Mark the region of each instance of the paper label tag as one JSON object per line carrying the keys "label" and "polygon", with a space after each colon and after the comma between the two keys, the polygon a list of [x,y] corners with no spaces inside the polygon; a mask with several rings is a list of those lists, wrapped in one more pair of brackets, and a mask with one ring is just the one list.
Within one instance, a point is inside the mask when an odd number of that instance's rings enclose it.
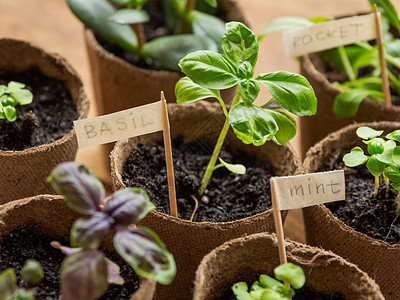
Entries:
{"label": "paper label tag", "polygon": [[111,142],[123,139],[164,130],[163,129],[162,114],[162,101],[157,102],[141,106],[110,114],[88,119],[74,121],[74,124],[77,136],[79,148],[83,148]]}
{"label": "paper label tag", "polygon": [[345,187],[344,170],[339,170],[335,171],[316,173],[312,173],[303,175],[282,177],[274,177],[270,179],[271,185],[274,184],[276,201],[278,204],[280,210],[295,209],[311,206],[324,203],[337,201],[345,199]]}
{"label": "paper label tag", "polygon": [[309,53],[311,53],[350,44],[361,41],[376,39],[377,35],[374,14],[370,14],[363,16],[359,16],[324,22],[311,26],[283,32],[283,39],[286,56],[297,57]]}

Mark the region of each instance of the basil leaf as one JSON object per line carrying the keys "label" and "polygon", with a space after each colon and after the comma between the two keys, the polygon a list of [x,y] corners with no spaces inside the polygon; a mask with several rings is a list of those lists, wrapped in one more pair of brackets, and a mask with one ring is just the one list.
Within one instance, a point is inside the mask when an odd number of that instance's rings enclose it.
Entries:
{"label": "basil leaf", "polygon": [[53,241],[52,240],[51,245],[52,247],[61,251],[64,255],[68,256],[78,252],[82,250],[81,248],[74,248],[66,246],[62,246],[59,242]]}
{"label": "basil leaf", "polygon": [[220,99],[220,94],[218,90],[210,89],[205,88],[195,83],[188,77],[182,77],[177,83],[175,87],[175,94],[177,103],[182,104],[186,104],[209,98],[213,98]]}
{"label": "basil leaf", "polygon": [[63,195],[68,206],[72,209],[83,214],[93,214],[98,211],[105,194],[103,185],[86,167],[81,164],[73,162],[67,162],[58,165],[51,173],[47,180],[52,186],[58,194]]}
{"label": "basil leaf", "polygon": [[278,130],[276,134],[273,138],[274,142],[280,145],[286,145],[286,143],[290,141],[296,134],[296,124],[294,118],[293,118],[288,114],[280,110],[273,110],[265,109],[268,110],[270,114],[275,121],[278,127]]}
{"label": "basil leaf", "polygon": [[312,88],[307,79],[300,75],[284,71],[275,72],[266,74],[261,74],[255,79],[257,80],[266,87],[278,104],[293,114],[300,116],[307,116],[314,115],[317,110],[317,99]]}
{"label": "basil leaf", "polygon": [[237,64],[241,61],[247,61],[254,67],[257,61],[258,57],[259,46],[257,40],[256,36],[251,30],[241,23],[237,22],[230,22],[225,24],[226,30],[222,38],[222,47],[228,59],[230,59],[233,63]]}
{"label": "basil leaf", "polygon": [[378,160],[376,155],[372,155],[368,160],[366,165],[367,167],[367,168],[374,177],[378,177],[379,176],[383,173],[386,166],[386,164],[381,162]]}
{"label": "basil leaf", "polygon": [[379,136],[385,131],[381,130],[375,130],[367,126],[360,126],[356,131],[357,136],[365,140],[368,140]]}
{"label": "basil leaf", "polygon": [[40,263],[36,260],[28,259],[25,263],[22,269],[21,275],[21,279],[28,285],[26,286],[34,287],[38,286],[42,280],[44,276],[44,272],[42,267]]}
{"label": "basil leaf", "polygon": [[111,284],[111,283],[120,285],[124,284],[124,280],[120,275],[120,268],[118,265],[107,258],[105,256],[105,260],[107,267],[107,282]]}
{"label": "basil leaf", "polygon": [[208,14],[196,10],[192,10],[189,16],[191,18],[192,22],[193,33],[198,36],[205,36],[213,40],[218,46],[218,52],[222,53],[223,50],[221,45],[222,37],[225,31],[225,23],[220,19],[212,15]]}
{"label": "basil leaf", "polygon": [[382,154],[384,151],[384,145],[385,141],[381,138],[374,138],[368,142],[368,146],[367,149],[369,154],[371,155],[378,154]]}
{"label": "basil leaf", "polygon": [[396,183],[400,183],[400,174],[399,169],[397,166],[396,168],[390,167],[386,167],[384,171],[384,175],[392,182]]}
{"label": "basil leaf", "polygon": [[271,140],[278,130],[278,127],[274,119],[271,115],[269,111],[251,104],[241,102],[232,107],[229,113],[229,122],[238,138],[245,144],[251,144],[258,146],[264,145],[266,141]]}
{"label": "basil leaf", "polygon": [[386,135],[386,139],[387,137],[388,139],[400,142],[400,130],[396,130]]}
{"label": "basil leaf", "polygon": [[233,86],[237,84],[239,80],[236,75],[235,66],[224,56],[218,53],[210,51],[196,51],[198,52],[191,53],[186,56],[179,62],[182,72],[186,74],[192,81],[206,88],[215,89],[225,89]]}
{"label": "basil leaf", "polygon": [[219,159],[220,163],[227,169],[231,172],[240,175],[242,175],[246,173],[246,168],[244,165],[240,164],[231,164],[226,162],[220,158]]}
{"label": "basil leaf", "polygon": [[301,267],[296,265],[292,263],[287,263],[277,266],[274,270],[275,278],[283,282],[292,286],[296,289],[300,289],[305,283],[305,277],[304,272]]}
{"label": "basil leaf", "polygon": [[343,158],[343,160],[346,166],[351,167],[359,166],[368,160],[368,156],[365,155],[363,150],[359,147],[356,147],[352,149],[350,153],[346,154]]}
{"label": "basil leaf", "polygon": [[80,218],[75,221],[71,229],[71,246],[75,247],[90,248],[94,248],[98,247],[100,243],[105,237],[109,231],[111,226],[110,222],[110,218],[102,212],[97,212],[89,217],[91,218],[83,219],[85,218]]}
{"label": "basil leaf", "polygon": [[352,89],[341,93],[335,98],[334,103],[333,110],[335,115],[339,118],[350,118],[355,116],[358,110],[360,104],[364,99],[370,95],[370,93],[368,90],[356,89]]}
{"label": "basil leaf", "polygon": [[239,92],[243,101],[247,103],[248,104],[252,104],[256,99],[259,93],[260,89],[259,82],[252,78],[248,79],[244,79],[240,80],[238,84],[239,88]]}
{"label": "basil leaf", "polygon": [[145,11],[141,9],[130,9],[126,8],[128,9],[121,9],[110,15],[109,20],[118,24],[124,25],[127,24],[131,24],[144,23],[149,22],[150,18],[146,11]]}
{"label": "basil leaf", "polygon": [[3,107],[3,111],[7,120],[10,122],[14,122],[16,119],[16,111],[15,107],[11,106],[5,106],[7,107]]}
{"label": "basil leaf", "polygon": [[25,89],[17,89],[19,90],[14,90],[10,93],[13,98],[21,105],[26,105],[31,103],[33,99],[33,95],[32,94],[29,90]]}
{"label": "basil leaf", "polygon": [[295,17],[281,17],[273,20],[268,26],[261,30],[261,31],[258,37],[258,40],[260,40],[266,35],[270,33],[279,31],[283,31],[300,28],[313,25],[314,23],[309,20],[305,18]]}

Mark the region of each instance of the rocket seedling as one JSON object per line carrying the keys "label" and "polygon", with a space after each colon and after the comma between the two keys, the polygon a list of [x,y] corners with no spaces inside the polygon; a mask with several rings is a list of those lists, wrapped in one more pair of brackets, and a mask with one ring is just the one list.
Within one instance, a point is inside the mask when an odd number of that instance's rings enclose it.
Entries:
{"label": "rocket seedling", "polygon": [[71,244],[73,248],[62,246],[56,242],[52,243],[53,247],[60,249],[67,256],[64,260],[61,267],[61,292],[64,300],[89,300],[99,298],[107,289],[108,283],[123,284],[123,280],[119,274],[119,267],[107,258],[99,249],[100,244],[110,232],[114,232],[113,241],[114,247],[117,252],[135,271],[138,275],[153,279],[162,284],[168,284],[172,282],[176,273],[176,267],[174,259],[160,239],[154,232],[147,228],[132,226],[144,218],[155,206],[151,203],[145,190],[138,188],[127,188],[116,192],[104,199],[104,188],[101,182],[83,165],[74,162],[62,163],[54,169],[48,179],[57,193],[63,195],[68,206],[75,211],[88,216],[87,218],[80,218],[75,221],[71,229]]}
{"label": "rocket seedling", "polygon": [[19,105],[27,105],[32,102],[33,96],[31,92],[27,89],[25,89],[25,84],[13,81],[9,81],[8,85],[0,85],[0,119],[5,119],[9,122],[13,122],[17,119],[17,115],[16,106]]}

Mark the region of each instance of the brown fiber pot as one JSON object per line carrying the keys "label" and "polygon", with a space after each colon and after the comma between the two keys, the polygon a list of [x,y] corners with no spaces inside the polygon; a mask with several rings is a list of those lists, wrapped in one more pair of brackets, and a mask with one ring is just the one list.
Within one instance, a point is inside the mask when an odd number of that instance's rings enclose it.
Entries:
{"label": "brown fiber pot", "polygon": [[354,118],[339,119],[334,115],[333,108],[334,100],[340,91],[331,84],[327,79],[324,74],[318,71],[313,61],[319,57],[316,54],[303,56],[300,60],[301,74],[306,77],[312,86],[318,99],[318,107],[316,115],[306,118],[302,118],[299,122],[299,126],[301,134],[301,153],[303,157],[307,150],[316,143],[321,140],[330,133],[355,122],[393,121],[400,121],[400,107],[394,106],[388,109],[382,104],[370,98],[364,99],[361,103],[358,111]]}
{"label": "brown fiber pot", "polygon": [[[37,229],[39,234],[44,234],[55,239],[53,240],[64,239],[69,240],[70,228],[74,222],[80,215],[68,208],[61,196],[51,195],[40,195],[34,197],[26,198],[10,202],[0,206],[0,243],[12,232],[22,228],[34,225]],[[143,278],[140,278],[140,288],[131,296],[131,300],[152,300],[156,284],[155,281]],[[108,238],[103,245],[106,252],[116,252],[113,248],[112,239]]]}
{"label": "brown fiber pot", "polygon": [[[46,183],[45,179],[53,168],[61,162],[74,160],[77,149],[77,142],[74,128],[59,139],[51,143],[19,151],[4,151],[0,150],[0,204],[13,200],[35,195],[54,192],[50,185]],[[10,39],[0,39],[0,72],[14,71],[15,72],[22,72],[33,67],[38,68],[43,74],[61,81],[69,91],[77,108],[79,119],[86,118],[89,110],[89,101],[84,91],[82,81],[76,72],[65,59],[56,54],[46,52],[42,49],[27,42]]]}
{"label": "brown fiber pot", "polygon": [[[277,242],[275,235],[260,233],[230,241],[218,247],[204,257],[196,272],[195,290],[193,300],[214,300],[221,296],[231,288],[234,283],[244,281],[250,284],[258,279],[261,274],[273,275],[273,269],[279,265]],[[378,285],[364,272],[341,257],[331,252],[292,241],[286,239],[285,244],[288,261],[302,267],[306,277],[306,286],[315,292],[320,292],[328,295],[338,293],[342,295],[342,299],[355,300],[367,299],[374,300],[384,299]]]}
{"label": "brown fiber pot", "polygon": [[[355,264],[370,275],[379,285],[386,299],[398,299],[399,296],[400,284],[398,277],[400,269],[396,262],[400,261],[400,244],[391,245],[383,241],[378,240],[356,231],[337,218],[323,205],[319,205],[303,209],[306,231],[307,243],[314,246],[319,246],[323,248],[334,252]],[[356,135],[356,129],[360,126],[369,126],[378,130],[385,130],[384,135],[400,128],[400,122],[377,122],[375,123],[364,123],[351,125],[329,135],[309,150],[305,159],[303,166],[306,173],[322,171],[330,169],[330,165],[337,159],[350,151],[354,146],[366,147]]]}
{"label": "brown fiber pot", "polygon": [[[231,239],[239,237],[245,234],[274,231],[272,210],[270,209],[265,212],[243,219],[231,222],[220,223],[202,222],[192,222],[175,218],[165,214],[154,211],[147,216],[141,223],[156,231],[174,256],[177,264],[177,275],[173,283],[168,286],[157,286],[156,299],[191,299],[193,290],[193,284],[196,269],[202,258],[214,248]],[[168,104],[172,138],[182,136],[185,142],[203,140],[207,137],[212,140],[218,136],[225,119],[219,104],[203,102],[184,105]],[[273,165],[276,174],[281,175],[294,174],[300,165],[298,157],[292,150],[291,146],[281,147],[271,142],[259,147],[245,145],[234,136],[233,132],[229,132],[226,141],[232,149],[236,149]],[[138,143],[153,144],[163,138],[159,133],[117,142],[111,156],[112,177],[114,189],[120,189],[124,187],[121,176],[126,160],[131,150],[135,148]]]}

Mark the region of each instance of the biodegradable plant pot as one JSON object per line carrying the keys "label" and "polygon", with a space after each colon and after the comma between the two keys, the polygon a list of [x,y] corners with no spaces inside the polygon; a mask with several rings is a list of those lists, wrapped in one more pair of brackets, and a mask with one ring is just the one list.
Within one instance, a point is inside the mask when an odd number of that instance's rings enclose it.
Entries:
{"label": "biodegradable plant pot", "polygon": [[[203,256],[214,248],[231,239],[247,234],[274,231],[272,210],[270,209],[262,213],[236,221],[215,223],[207,222],[192,222],[180,219],[155,211],[151,212],[141,223],[151,228],[157,232],[175,258],[177,266],[177,276],[170,286],[157,286],[156,299],[190,299],[192,295],[193,283],[196,268]],[[198,128],[207,123],[204,133],[212,139],[218,136],[225,119],[219,104],[205,102],[183,105],[169,104],[168,109],[171,122],[171,129],[172,139],[182,135],[185,143],[201,139],[203,131]],[[300,165],[298,157],[292,150],[291,146],[281,147],[271,142],[259,147],[245,145],[234,136],[230,130],[226,139],[232,149],[237,149],[262,161],[269,162],[274,168],[276,174],[281,175],[294,174]],[[162,139],[162,135],[158,133],[118,142],[111,154],[111,162],[113,185],[115,190],[126,187],[121,177],[126,160],[131,152],[140,143],[151,145]]]}
{"label": "biodegradable plant pot", "polygon": [[[35,195],[54,192],[50,185],[46,183],[46,178],[54,167],[61,162],[74,160],[77,149],[77,142],[74,128],[59,139],[50,143],[20,151],[4,151],[0,150],[0,172],[1,176],[0,185],[0,204],[13,200]],[[27,42],[10,39],[0,39],[0,69],[2,73],[13,71],[17,73],[26,71],[32,68],[36,68],[43,74],[49,77],[59,80],[68,90],[76,106],[79,119],[86,118],[89,110],[89,101],[84,91],[82,81],[72,67],[61,57],[55,54],[45,52],[44,50]]]}
{"label": "biodegradable plant pot", "polygon": [[[69,241],[70,228],[75,220],[79,217],[79,214],[73,211],[67,207],[62,197],[54,195],[41,195],[33,197],[27,198],[10,202],[0,206],[0,243],[3,243],[4,240],[11,232],[31,226],[35,226],[35,229],[39,232],[44,233],[55,240],[64,239]],[[140,288],[132,295],[131,300],[152,300],[156,284],[155,281],[140,277]],[[113,248],[112,239],[109,237],[103,245],[105,250],[110,253],[116,253]]]}
{"label": "biodegradable plant pot", "polygon": [[[251,285],[262,274],[273,276],[273,269],[280,264],[279,259],[276,236],[264,233],[260,233],[229,241],[213,250],[203,258],[196,272],[195,288],[193,300],[213,300],[224,295],[231,288],[233,284],[242,281],[246,282]],[[285,244],[288,261],[300,266],[304,271],[306,278],[305,286],[313,292],[329,295],[339,294],[345,299],[384,299],[378,285],[364,272],[341,257],[331,252],[292,241],[286,239]]]}
{"label": "biodegradable plant pot", "polygon": [[[400,284],[397,278],[399,270],[395,263],[400,260],[400,243],[392,245],[383,241],[376,239],[370,237],[353,229],[334,216],[324,205],[319,205],[303,209],[306,231],[307,243],[314,246],[319,246],[325,249],[330,250],[347,259],[368,273],[379,285],[386,299],[398,299]],[[378,130],[385,130],[384,135],[400,128],[400,123],[396,122],[378,122],[376,123],[363,123],[350,125],[336,132],[329,135],[309,150],[305,159],[303,166],[306,173],[322,171],[329,169],[332,162],[336,160],[355,146],[365,147],[360,139],[356,135],[356,129],[361,126],[369,126]]]}

